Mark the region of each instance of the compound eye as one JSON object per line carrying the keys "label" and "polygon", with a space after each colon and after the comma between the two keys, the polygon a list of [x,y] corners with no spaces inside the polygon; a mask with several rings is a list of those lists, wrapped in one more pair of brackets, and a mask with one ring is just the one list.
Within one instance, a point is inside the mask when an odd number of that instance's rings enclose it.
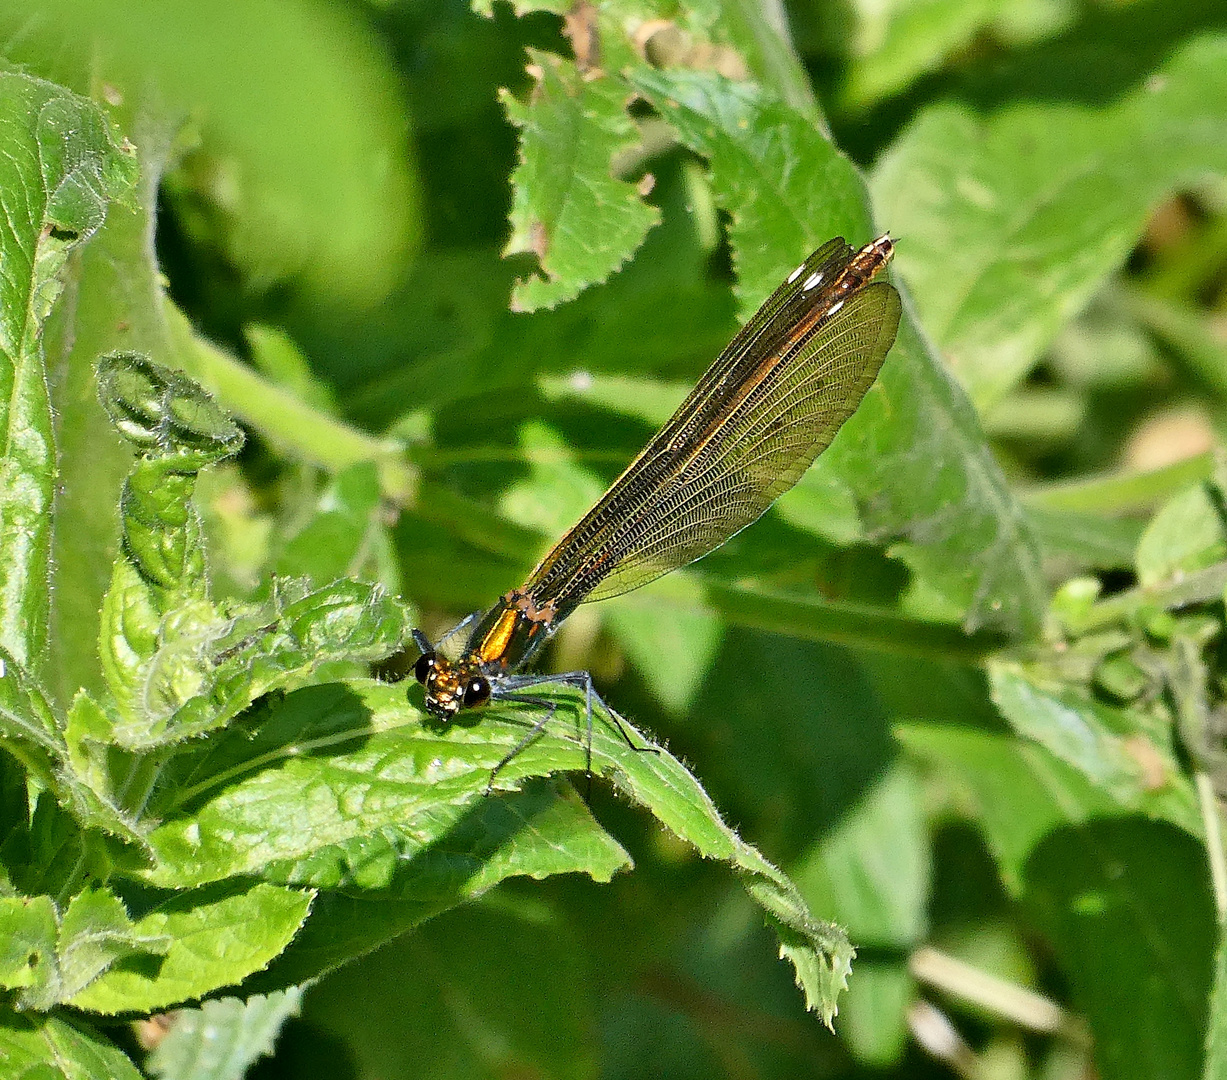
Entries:
{"label": "compound eye", "polygon": [[436,654],[433,652],[426,652],[416,662],[414,668],[414,676],[419,683],[425,685],[436,665]]}
{"label": "compound eye", "polygon": [[490,684],[485,677],[478,676],[469,680],[464,689],[463,698],[464,707],[472,707],[484,703],[489,699],[491,692]]}

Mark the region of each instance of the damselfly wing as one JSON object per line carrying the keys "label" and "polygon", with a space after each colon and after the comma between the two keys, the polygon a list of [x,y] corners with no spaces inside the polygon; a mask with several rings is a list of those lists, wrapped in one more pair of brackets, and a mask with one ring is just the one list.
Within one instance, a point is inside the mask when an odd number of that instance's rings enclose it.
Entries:
{"label": "damselfly wing", "polygon": [[[422,654],[414,668],[430,714],[445,725],[461,711],[496,699],[542,706],[544,715],[494,769],[491,779],[545,728],[558,703],[541,692],[550,685],[582,688],[590,733],[594,691],[589,673],[531,674],[524,670],[564,619],[580,604],[619,595],[704,556],[761,516],[781,494],[793,486],[861,403],[894,341],[900,315],[899,293],[886,281],[873,281],[892,256],[893,242],[885,235],[855,252],[839,237],[821,246],[776,289],[709,369],[679,408],[584,517],[551,549],[523,585],[506,593],[484,616],[467,618],[448,637],[471,626],[466,644],[456,660],[441,655],[421,631],[413,631]],[[628,744],[635,746],[615,713],[606,707]]]}

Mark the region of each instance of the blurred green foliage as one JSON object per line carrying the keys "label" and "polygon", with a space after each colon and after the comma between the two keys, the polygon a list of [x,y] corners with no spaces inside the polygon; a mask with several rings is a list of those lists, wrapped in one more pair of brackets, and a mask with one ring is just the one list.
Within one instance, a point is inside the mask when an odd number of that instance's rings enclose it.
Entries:
{"label": "blurred green foliage", "polygon": [[[0,12],[5,462],[0,477],[4,675],[0,688],[0,1060],[18,1076],[299,1077],[935,1077],[1184,1080],[1227,1069],[1227,879],[1219,819],[1227,781],[1224,591],[1227,586],[1227,472],[1218,454],[1227,394],[1227,17],[1216,0],[799,0],[780,6],[732,0],[245,2],[25,0]],[[839,233],[858,244],[890,229],[906,319],[878,384],[831,449],[771,514],[694,568],[571,617],[544,663],[592,670],[606,698],[686,761],[704,784],[675,799],[650,794],[657,763],[616,774],[618,745],[597,742],[624,798],[597,782],[589,811],[564,780],[532,779],[583,765],[565,732],[528,755],[503,796],[476,798],[516,719],[491,716],[446,736],[463,773],[425,782],[441,751],[403,690],[361,677],[405,632],[405,600],[432,635],[506,591],[620,470],[767,291],[819,242]],[[183,370],[208,389],[174,444],[136,462],[97,405],[95,362],[117,351]],[[761,916],[764,902],[778,931],[805,909],[846,927],[858,953],[832,1038],[813,1017]],[[703,793],[797,884],[797,901],[703,808]],[[125,1018],[185,1002],[166,1031]],[[290,987],[382,944],[301,992]],[[702,850],[740,865],[743,888]]]}

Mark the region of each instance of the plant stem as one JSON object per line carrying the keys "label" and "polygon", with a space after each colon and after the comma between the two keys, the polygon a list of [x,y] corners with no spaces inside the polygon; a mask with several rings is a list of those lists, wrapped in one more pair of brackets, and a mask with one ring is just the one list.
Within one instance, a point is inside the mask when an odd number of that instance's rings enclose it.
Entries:
{"label": "plant stem", "polygon": [[914,951],[909,960],[909,970],[916,979],[991,1011],[1025,1028],[1040,1033],[1061,1035],[1076,1042],[1086,1043],[1086,1034],[1077,1021],[1050,999],[1026,988],[999,978],[930,947],[923,947]]}
{"label": "plant stem", "polygon": [[1195,779],[1205,830],[1205,839],[1217,914],[1220,927],[1227,926],[1227,858],[1224,853],[1221,830],[1221,817],[1218,799],[1209,776],[1204,772],[1198,770]]}
{"label": "plant stem", "polygon": [[1070,627],[1073,631],[1080,634],[1128,621],[1145,607],[1154,607],[1171,610],[1220,598],[1227,584],[1227,562],[1221,562],[1196,572],[1184,575],[1177,579],[1127,590],[1095,604]]}
{"label": "plant stem", "polygon": [[1124,515],[1146,511],[1182,487],[1211,476],[1214,464],[1213,451],[1205,452],[1150,471],[1099,476],[1063,483],[1039,486],[1019,493],[1024,505],[1051,510],[1078,511],[1111,515]]}
{"label": "plant stem", "polygon": [[712,582],[705,582],[706,600],[712,609],[734,624],[791,636],[804,640],[834,642],[887,653],[976,665],[1005,644],[1004,637],[990,632],[965,633],[958,625],[923,621],[876,608],[773,593]]}
{"label": "plant stem", "polygon": [[1155,295],[1141,289],[1121,286],[1116,291],[1125,310],[1165,345],[1196,379],[1221,398],[1227,395],[1227,346],[1213,334],[1204,312],[1190,305]]}
{"label": "plant stem", "polygon": [[395,441],[377,438],[315,409],[195,333],[180,312],[169,303],[165,305],[170,334],[177,339],[177,355],[192,368],[188,373],[206,387],[227,409],[289,455],[334,473],[355,464],[372,461],[377,467],[383,496],[397,505],[411,505],[416,497],[417,471],[406,461],[403,448]]}

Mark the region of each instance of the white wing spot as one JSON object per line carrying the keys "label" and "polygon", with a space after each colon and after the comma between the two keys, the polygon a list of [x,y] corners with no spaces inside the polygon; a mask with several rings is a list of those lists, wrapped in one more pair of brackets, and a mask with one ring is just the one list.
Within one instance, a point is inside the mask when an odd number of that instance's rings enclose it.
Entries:
{"label": "white wing spot", "polygon": [[791,285],[794,282],[804,269],[804,262],[794,270],[788,277],[785,284]]}
{"label": "white wing spot", "polygon": [[834,315],[836,313],[841,309],[845,302],[844,300],[840,300],[831,306],[827,312],[828,316]]}
{"label": "white wing spot", "polygon": [[803,284],[803,291],[807,291],[818,285],[822,280],[824,275],[820,272],[815,272],[808,277]]}

